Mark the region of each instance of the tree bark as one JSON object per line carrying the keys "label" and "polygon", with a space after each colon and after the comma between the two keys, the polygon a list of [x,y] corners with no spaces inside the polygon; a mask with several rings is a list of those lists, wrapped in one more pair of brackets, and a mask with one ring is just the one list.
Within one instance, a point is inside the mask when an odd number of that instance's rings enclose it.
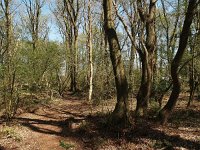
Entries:
{"label": "tree bark", "polygon": [[[130,6],[126,7],[122,4],[123,8],[126,13],[127,19],[128,17],[128,25],[120,14],[119,14],[117,6],[115,3],[116,2],[113,2],[116,14],[118,18],[121,22],[130,40],[131,44],[130,55],[129,68],[128,73],[129,71],[129,81],[128,79],[129,85],[129,92],[133,92],[134,78],[133,72],[134,70],[134,65],[136,49],[136,39],[135,41],[136,35],[136,31],[135,31],[137,27],[138,17],[136,10],[137,10],[136,3],[135,3],[130,0],[131,1],[128,1]],[[130,9],[130,13],[129,11]],[[133,16],[135,17],[132,17]]]}
{"label": "tree bark", "polygon": [[71,47],[70,52],[71,56],[70,75],[71,78],[70,89],[72,92],[76,92],[77,90],[77,75],[78,57],[78,27],[79,27],[78,23],[78,19],[80,7],[79,4],[79,0],[73,1],[71,1],[63,0],[64,4],[64,7],[67,13],[67,19],[69,19],[70,23],[71,37],[72,42],[70,46]]}
{"label": "tree bark", "polygon": [[169,99],[167,103],[159,113],[159,118],[162,124],[164,124],[166,123],[169,116],[173,110],[175,106],[178,99],[181,87],[181,82],[180,84],[178,73],[178,69],[180,65],[181,60],[185,51],[187,44],[190,31],[190,27],[192,23],[195,11],[196,6],[197,4],[197,0],[190,0],[189,3],[182,30],[180,37],[179,46],[178,50],[172,62],[171,67],[171,74],[173,87],[172,92]]}
{"label": "tree bark", "polygon": [[144,43],[144,41],[143,32],[142,34],[140,43],[141,41],[142,48],[140,49],[138,48],[137,50],[139,54],[141,60],[142,66],[142,77],[140,87],[137,96],[136,115],[137,116],[142,116],[147,113],[147,110],[150,96],[151,92],[152,83],[153,79],[153,75],[155,63],[155,59],[156,41],[155,22],[155,17],[156,17],[155,13],[156,9],[156,0],[150,0],[149,8],[149,12],[148,13],[144,13],[144,12],[141,0],[138,0],[138,10],[140,17],[141,20],[145,26],[146,30],[146,38]]}
{"label": "tree bark", "polygon": [[90,69],[89,74],[89,95],[88,99],[90,103],[92,100],[93,84],[93,54],[92,39],[92,23],[91,8],[91,0],[89,0],[88,5],[88,45],[89,61],[89,71]]}
{"label": "tree bark", "polygon": [[134,66],[135,54],[135,46],[134,48],[133,43],[131,46],[130,55],[129,70],[129,92],[133,92],[134,78],[134,72],[133,71],[134,67],[132,66]]}
{"label": "tree bark", "polygon": [[2,96],[4,101],[5,107],[5,114],[7,121],[11,121],[9,120],[14,116],[16,108],[15,101],[14,93],[15,91],[15,70],[13,62],[13,50],[12,50],[14,45],[13,38],[13,28],[12,21],[11,6],[11,2],[13,2],[9,0],[5,0],[1,2],[0,5],[3,11],[2,12],[5,18],[5,41],[5,57],[3,62],[2,63],[4,68],[3,71],[3,78],[2,82],[3,88],[3,94]]}
{"label": "tree bark", "polygon": [[189,100],[187,106],[187,108],[188,106],[189,108],[192,103],[193,102],[195,93],[197,89],[199,83],[198,78],[198,72],[196,70],[196,62],[195,53],[197,53],[197,50],[199,46],[200,42],[199,43],[200,39],[200,7],[198,8],[197,9],[196,18],[194,23],[195,27],[194,27],[196,32],[194,36],[191,36],[190,41],[189,39],[190,50],[191,51],[189,51],[192,56],[191,61],[189,64],[189,81],[190,93]]}
{"label": "tree bark", "polygon": [[190,52],[192,55],[192,59],[190,63],[189,64],[189,81],[190,93],[189,100],[187,106],[188,108],[190,106],[194,98],[195,90],[195,79],[194,64],[194,48],[196,46],[191,47],[191,52]]}
{"label": "tree bark", "polygon": [[113,68],[115,79],[116,88],[117,92],[117,102],[114,110],[112,113],[111,117],[111,121],[115,123],[126,123],[128,120],[128,110],[129,112],[128,103],[128,85],[125,73],[124,65],[122,60],[120,47],[117,35],[114,27],[114,23],[112,17],[112,0],[103,0],[104,16],[104,21],[105,33],[107,37],[109,45],[110,52],[110,56]]}

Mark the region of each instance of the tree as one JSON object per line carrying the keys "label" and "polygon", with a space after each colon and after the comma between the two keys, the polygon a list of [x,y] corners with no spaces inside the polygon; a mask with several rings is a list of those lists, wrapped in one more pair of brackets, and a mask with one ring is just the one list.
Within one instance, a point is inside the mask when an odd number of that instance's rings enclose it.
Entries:
{"label": "tree", "polygon": [[181,88],[181,84],[179,80],[178,71],[180,64],[180,62],[182,58],[184,53],[187,46],[188,39],[190,32],[190,27],[192,23],[195,12],[196,7],[199,2],[196,1],[198,0],[191,0],[193,1],[189,1],[189,2],[183,26],[182,31],[180,36],[179,45],[178,49],[174,58],[171,65],[171,74],[173,86],[172,92],[169,99],[167,103],[162,109],[159,113],[159,117],[162,124],[165,124],[170,114],[173,110],[175,106],[178,99]]}
{"label": "tree", "polygon": [[71,56],[71,64],[70,68],[71,79],[70,90],[74,92],[78,91],[77,90],[77,73],[78,49],[78,33],[79,25],[78,20],[80,9],[79,0],[73,1],[75,0],[63,0],[64,4],[64,7],[67,13],[69,21],[70,27],[69,25],[70,31],[70,33],[71,39],[68,40],[72,41],[69,43],[69,47]]}
{"label": "tree", "polygon": [[112,15],[112,6],[113,8],[112,0],[103,0],[104,17],[104,21],[105,33],[109,44],[111,63],[112,61],[113,70],[115,78],[115,84],[117,92],[117,102],[114,110],[112,113],[111,117],[111,121],[117,123],[124,123],[129,120],[129,116],[128,115],[129,111],[128,102],[128,85],[125,73],[124,65],[122,59],[121,55],[121,51],[117,35],[115,30],[114,23]]}
{"label": "tree", "polygon": [[156,0],[150,0],[149,4],[149,8],[148,11],[145,11],[144,5],[146,5],[144,1],[142,4],[142,0],[138,0],[137,2],[139,15],[142,22],[142,27],[145,27],[146,38],[145,40],[143,28],[141,31],[140,42],[142,46],[141,48],[137,48],[141,61],[142,65],[142,74],[140,87],[137,95],[137,99],[136,114],[140,116],[146,113],[149,101],[149,99],[151,92],[153,77],[154,70],[155,66],[155,60],[156,40],[155,24],[156,12]]}
{"label": "tree", "polygon": [[[135,57],[137,47],[136,44],[136,36],[138,32],[137,26],[139,21],[139,16],[137,10],[137,4],[131,0],[128,0],[124,1],[119,1],[122,7],[123,11],[123,16],[122,16],[119,14],[119,10],[117,10],[117,5],[114,3],[116,14],[118,18],[121,22],[129,38],[131,43],[129,63],[129,71],[128,69],[129,77],[129,92],[133,92],[133,88],[134,78],[133,80],[134,75],[133,73]],[[126,19],[127,17],[127,23],[123,17],[124,15]]]}
{"label": "tree", "polygon": [[[39,61],[38,58],[39,41],[41,37],[39,35],[42,27],[41,24],[41,10],[45,3],[45,0],[34,0],[36,1],[28,0],[23,0],[23,2],[26,8],[26,12],[28,16],[28,18],[26,21],[24,18],[23,21],[25,20],[25,26],[26,26],[31,37],[32,49],[32,55],[30,58],[31,63],[33,71],[31,76],[33,81],[30,82],[32,82],[31,85],[32,86],[36,85],[36,82],[38,82],[38,74],[36,70],[37,70]],[[43,30],[45,30],[44,27]]]}
{"label": "tree", "polygon": [[199,84],[199,78],[198,71],[196,66],[198,65],[196,60],[195,55],[198,55],[199,52],[198,49],[200,42],[199,43],[200,39],[200,17],[198,13],[199,13],[200,7],[198,7],[197,10],[197,12],[194,19],[194,27],[192,29],[195,31],[191,31],[191,34],[194,35],[190,37],[189,42],[189,52],[192,56],[192,59],[190,63],[189,64],[189,81],[190,93],[189,100],[187,106],[187,107],[191,107],[190,106],[194,99],[195,93],[196,90]]}
{"label": "tree", "polygon": [[93,54],[92,39],[92,18],[91,14],[92,16],[91,11],[91,0],[89,0],[88,3],[88,46],[89,62],[89,71],[90,69],[89,74],[89,95],[88,100],[91,101],[92,99],[93,83],[93,57],[92,52]]}
{"label": "tree", "polygon": [[3,87],[3,98],[5,106],[5,114],[6,118],[8,121],[13,117],[15,113],[17,108],[18,98],[17,90],[15,86],[16,69],[14,61],[14,55],[15,51],[14,44],[13,27],[12,20],[11,5],[12,1],[10,0],[1,0],[0,3],[1,8],[3,11],[5,22],[4,20],[5,38],[5,45],[4,56],[2,61],[3,69],[3,79],[2,83]]}
{"label": "tree", "polygon": [[157,37],[160,37],[157,43],[156,56],[154,56],[158,59],[156,61],[158,65],[156,65],[156,71],[154,74],[154,80],[152,89],[151,94],[151,98],[155,98],[155,101],[158,102],[160,107],[162,106],[162,100],[165,94],[170,90],[171,86],[171,82],[169,70],[173,57],[177,47],[177,39],[178,39],[177,35],[180,34],[179,28],[178,28],[181,23],[181,4],[180,0],[172,5],[167,1],[160,0],[162,1],[158,5],[157,14],[158,16],[155,23],[156,25]]}

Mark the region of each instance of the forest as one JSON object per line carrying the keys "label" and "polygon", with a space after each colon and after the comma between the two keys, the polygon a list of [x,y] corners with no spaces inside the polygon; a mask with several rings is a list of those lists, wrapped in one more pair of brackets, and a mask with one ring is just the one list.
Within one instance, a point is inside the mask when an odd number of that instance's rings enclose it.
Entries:
{"label": "forest", "polygon": [[200,145],[200,11],[200,0],[0,0],[0,150],[115,150],[155,150],[200,150]]}

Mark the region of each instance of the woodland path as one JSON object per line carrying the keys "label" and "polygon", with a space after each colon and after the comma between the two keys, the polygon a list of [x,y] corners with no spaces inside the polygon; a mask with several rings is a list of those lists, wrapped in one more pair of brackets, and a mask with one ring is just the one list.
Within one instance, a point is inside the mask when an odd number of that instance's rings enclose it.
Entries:
{"label": "woodland path", "polygon": [[[61,141],[68,143],[67,146],[76,147],[71,149],[83,149],[82,140],[73,132],[82,125],[84,125],[84,121],[86,116],[89,112],[89,105],[84,102],[77,97],[69,96],[62,100],[59,100],[49,105],[44,105],[31,110],[32,112],[27,113],[23,113],[17,116],[14,120],[15,124],[17,123],[17,126],[14,127],[15,133],[17,135],[10,135],[16,137],[8,139],[3,140],[0,141],[2,146],[0,149],[4,149],[29,150],[63,150],[64,148],[60,145]],[[16,138],[22,139],[14,144],[12,140]]]}
{"label": "woodland path", "polygon": [[200,149],[200,102],[196,103],[190,110],[182,109],[183,103],[179,103],[175,112],[174,118],[170,121],[168,125],[164,127],[157,124],[148,119],[144,120],[141,120],[133,125],[133,128],[121,130],[114,128],[109,128],[102,125],[102,123],[107,119],[100,113],[96,113],[102,111],[101,107],[93,107],[93,111],[90,110],[91,106],[79,97],[67,95],[66,98],[57,100],[52,103],[43,105],[39,107],[35,108],[28,112],[23,112],[15,118],[11,127],[5,127],[4,122],[0,126],[0,131],[6,131],[7,136],[0,136],[0,150],[63,150],[67,149],[78,150],[117,150],[152,149],[175,149],[179,150]]}

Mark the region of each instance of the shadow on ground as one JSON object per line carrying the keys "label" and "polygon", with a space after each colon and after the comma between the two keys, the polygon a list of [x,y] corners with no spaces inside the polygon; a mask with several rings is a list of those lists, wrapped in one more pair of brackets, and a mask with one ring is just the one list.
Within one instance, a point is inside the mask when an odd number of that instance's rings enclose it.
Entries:
{"label": "shadow on ground", "polygon": [[[117,127],[112,127],[106,126],[105,121],[107,116],[100,115],[94,116],[87,116],[80,118],[80,114],[75,114],[68,112],[73,116],[65,120],[57,121],[53,120],[49,120],[22,118],[16,118],[16,120],[20,122],[23,126],[27,127],[36,132],[52,135],[56,135],[62,137],[71,137],[80,140],[84,143],[85,148],[97,149],[104,141],[109,139],[115,141],[120,147],[120,142],[122,139],[128,143],[129,142],[136,144],[144,144],[142,139],[146,139],[150,140],[155,141],[154,145],[150,145],[151,148],[162,148],[164,147],[168,149],[173,149],[173,147],[180,147],[190,149],[200,149],[200,143],[196,141],[192,141],[181,138],[179,135],[171,136],[162,131],[161,131],[150,125],[144,122],[145,120],[139,123],[135,124],[133,128],[125,129],[120,129]],[[59,132],[41,127],[40,124],[44,127],[46,125],[50,125],[58,127],[61,129]]]}
{"label": "shadow on ground", "polygon": [[[43,134],[50,135],[55,135],[62,138],[71,138],[82,142],[84,149],[97,149],[101,147],[103,143],[109,140],[114,142],[114,143],[118,148],[124,143],[133,143],[133,145],[147,145],[147,148],[152,149],[175,149],[175,147],[190,149],[200,149],[200,139],[194,140],[188,140],[184,137],[183,139],[179,134],[181,131],[176,132],[175,134],[171,134],[167,126],[166,128],[158,126],[154,121],[148,118],[135,122],[133,126],[125,129],[118,126],[112,127],[106,124],[108,116],[101,113],[99,114],[89,115],[88,110],[90,106],[86,103],[80,101],[77,97],[73,98],[69,97],[71,101],[63,100],[66,102],[65,105],[53,106],[43,106],[47,111],[37,113],[37,111],[32,113],[35,117],[35,118],[19,116],[14,119],[16,121],[21,125],[28,128],[33,131]],[[168,127],[176,127],[172,132],[178,130],[177,127],[191,128],[200,128],[200,111],[194,107],[190,109],[178,109],[170,116],[172,116],[169,121],[171,125]],[[167,133],[165,129],[167,129]],[[152,142],[145,142],[150,141]]]}
{"label": "shadow on ground", "polygon": [[188,128],[186,127],[200,128],[200,111],[196,109],[191,109],[191,108],[189,109],[181,109],[175,110],[173,114],[172,114],[170,119],[169,122],[179,127],[184,127]]}

